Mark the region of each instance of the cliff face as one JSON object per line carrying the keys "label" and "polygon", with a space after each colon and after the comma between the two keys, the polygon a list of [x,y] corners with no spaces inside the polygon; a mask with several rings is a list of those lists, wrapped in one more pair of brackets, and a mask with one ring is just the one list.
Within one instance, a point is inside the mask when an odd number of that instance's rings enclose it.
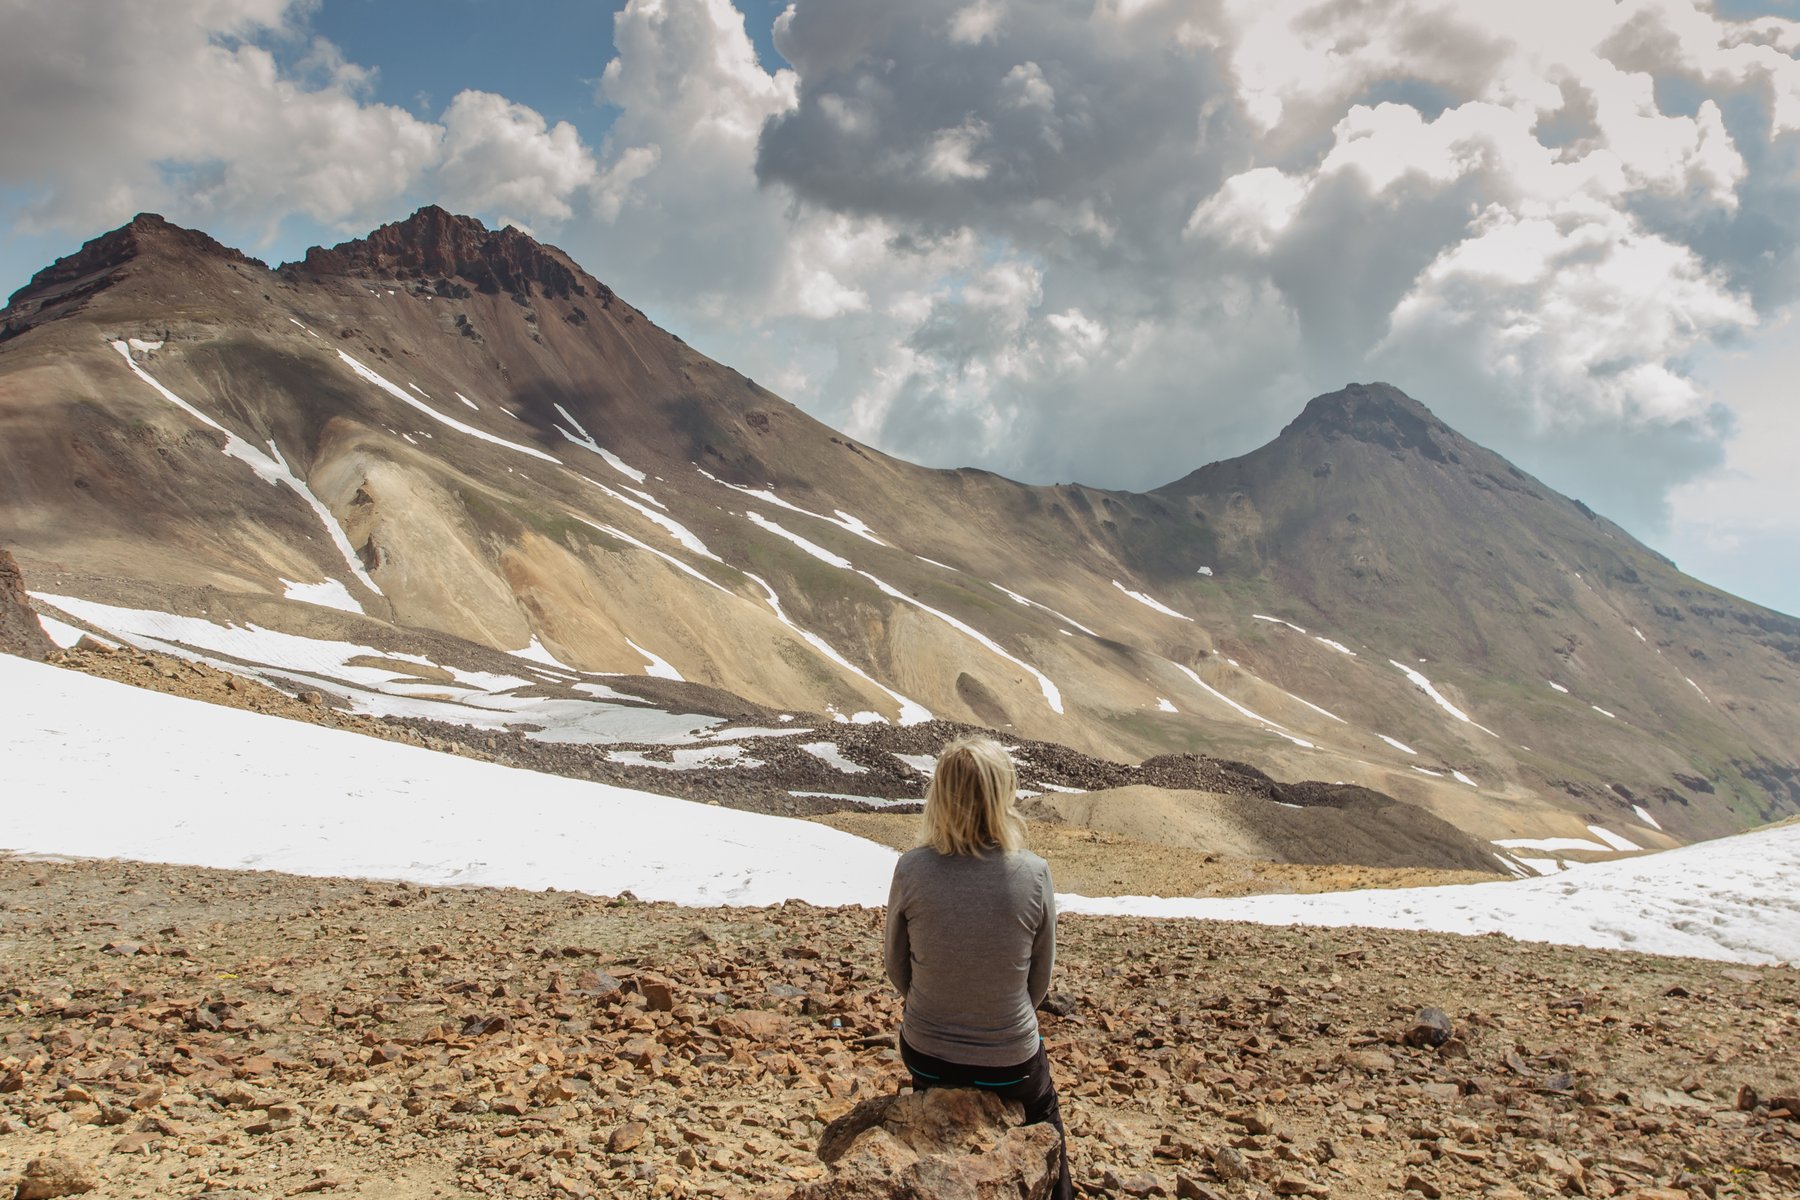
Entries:
{"label": "cliff face", "polygon": [[281,269],[287,277],[361,276],[435,282],[439,294],[455,298],[461,280],[483,293],[527,297],[534,294],[559,299],[588,295],[595,290],[609,297],[611,291],[585,275],[560,251],[541,244],[510,226],[493,232],[471,217],[455,215],[431,205],[402,221],[383,226],[366,237],[328,248],[313,247],[301,262]]}

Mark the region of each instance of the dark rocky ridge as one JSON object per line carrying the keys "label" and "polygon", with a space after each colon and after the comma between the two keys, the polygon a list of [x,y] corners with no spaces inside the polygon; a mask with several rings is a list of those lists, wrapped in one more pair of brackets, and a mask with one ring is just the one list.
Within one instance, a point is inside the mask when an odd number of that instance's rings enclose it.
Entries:
{"label": "dark rocky ridge", "polygon": [[597,292],[608,299],[612,292],[584,275],[563,252],[541,244],[510,226],[493,232],[474,218],[452,214],[437,206],[426,206],[404,220],[382,226],[365,238],[347,241],[330,248],[312,247],[299,264],[284,264],[279,270],[285,277],[354,275],[410,280],[441,280],[440,293],[456,294],[452,279],[467,280],[478,292],[526,297],[535,292],[560,299]]}
{"label": "dark rocky ridge", "polygon": [[86,242],[76,253],[62,257],[33,275],[30,281],[11,296],[5,309],[0,311],[0,341],[5,341],[47,321],[79,310],[87,301],[123,278],[133,263],[146,257],[218,259],[266,271],[267,265],[200,232],[171,224],[158,214],[141,212],[130,223]]}

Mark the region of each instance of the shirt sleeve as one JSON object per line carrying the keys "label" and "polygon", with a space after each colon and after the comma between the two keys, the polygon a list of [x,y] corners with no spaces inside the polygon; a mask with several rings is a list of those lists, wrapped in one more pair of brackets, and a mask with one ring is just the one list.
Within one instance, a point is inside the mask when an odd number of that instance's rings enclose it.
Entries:
{"label": "shirt sleeve", "polygon": [[887,976],[903,997],[908,993],[911,974],[911,957],[910,938],[904,909],[900,871],[897,865],[891,886],[886,911],[884,943],[884,963]]}
{"label": "shirt sleeve", "polygon": [[1056,905],[1051,875],[1046,864],[1042,877],[1042,914],[1041,923],[1035,934],[1027,983],[1029,998],[1034,1009],[1047,995],[1055,960],[1055,933]]}

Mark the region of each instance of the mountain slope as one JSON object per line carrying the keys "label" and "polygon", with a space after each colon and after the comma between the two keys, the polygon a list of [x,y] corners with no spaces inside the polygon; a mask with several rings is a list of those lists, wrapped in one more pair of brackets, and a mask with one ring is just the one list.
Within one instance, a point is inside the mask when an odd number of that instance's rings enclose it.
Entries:
{"label": "mountain slope", "polygon": [[1349,780],[1421,805],[1485,838],[1582,837],[1597,823],[1650,847],[1737,829],[1800,805],[1792,748],[1800,722],[1800,627],[1687,579],[1623,534],[1452,433],[1416,403],[1381,385],[1320,397],[1271,445],[1148,494],[1018,484],[981,471],[929,471],[856,444],[668,334],[557,250],[434,208],[276,271],[154,217],[142,217],[35,276],[0,317],[0,524],[38,591],[432,657],[452,642],[730,694],[769,709],[902,723],[938,716],[1125,759],[1198,750],[1257,763],[1280,777]]}

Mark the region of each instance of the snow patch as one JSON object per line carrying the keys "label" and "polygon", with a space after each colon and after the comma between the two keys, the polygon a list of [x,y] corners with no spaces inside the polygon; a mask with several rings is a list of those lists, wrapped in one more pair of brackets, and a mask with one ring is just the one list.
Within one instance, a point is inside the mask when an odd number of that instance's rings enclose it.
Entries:
{"label": "snow patch", "polygon": [[834,525],[875,544],[884,546],[888,544],[874,534],[865,522],[840,510],[834,510],[836,515],[828,516],[796,505],[777,495],[772,486],[764,489],[755,489],[727,482],[696,466],[696,470],[707,479],[739,493],[788,510]]}
{"label": "snow patch", "polygon": [[1495,840],[1493,844],[1507,848],[1521,848],[1549,850],[1582,851],[1604,853],[1610,849],[1607,845],[1588,839],[1565,837],[1546,836],[1537,838],[1523,838]]}
{"label": "snow patch", "polygon": [[1393,747],[1410,756],[1417,756],[1418,752],[1409,746],[1387,735],[1376,733],[1378,738]]}
{"label": "snow patch", "polygon": [[627,637],[627,644],[634,651],[646,659],[649,664],[644,673],[649,676],[663,678],[679,682],[685,682],[678,670],[665,660],[640,646]]}
{"label": "snow patch", "polygon": [[1547,681],[1549,686],[1554,690],[1563,694],[1569,694],[1570,690],[1566,687],[1554,681]]}
{"label": "snow patch", "polygon": [[1623,852],[1638,851],[1643,848],[1623,836],[1612,832],[1601,826],[1594,824],[1590,824],[1586,827],[1598,838],[1614,850]]}
{"label": "snow patch", "polygon": [[1470,777],[1459,770],[1451,770],[1452,777],[1458,781],[1471,787],[1479,787],[1479,785]]}
{"label": "snow patch", "polygon": [[1037,608],[1050,614],[1059,620],[1092,637],[1100,636],[1089,628],[1055,609],[1049,607],[1002,586],[990,581],[991,585],[1020,605]]}
{"label": "snow patch", "polygon": [[[702,805],[639,791],[536,773],[151,692],[0,655],[0,752],[15,769],[4,837],[11,850],[332,876],[409,880],[426,885],[485,885],[584,891],[701,905],[765,905],[796,897],[817,905],[881,905],[897,853],[815,823]],[[256,820],[244,820],[244,797],[257,796]],[[494,821],[495,796],[505,796],[505,821]]]}
{"label": "snow patch", "polygon": [[1356,653],[1343,644],[1332,639],[1314,634],[1314,640],[1349,657],[1357,657]]}
{"label": "snow patch", "polygon": [[1661,831],[1662,827],[1659,821],[1640,804],[1634,804],[1633,809],[1635,813],[1643,823],[1656,830]]}
{"label": "snow patch", "polygon": [[1175,713],[1179,711],[1172,702],[1165,698],[1157,697],[1157,706],[1160,712]]}
{"label": "snow patch", "polygon": [[317,583],[301,583],[283,579],[281,581],[286,599],[337,609],[361,615],[366,611],[339,580],[330,579]]}
{"label": "snow patch", "polygon": [[1415,669],[1390,659],[1391,664],[1405,674],[1412,683],[1434,701],[1442,709],[1461,722],[1474,724],[1470,717],[1441,694],[1426,677]]}
{"label": "snow patch", "polygon": [[397,399],[442,424],[474,438],[496,445],[554,464],[561,465],[561,460],[534,448],[510,441],[491,434],[441,413],[410,395],[405,391],[340,349],[338,356],[355,374]]}
{"label": "snow patch", "polygon": [[258,476],[271,484],[287,486],[312,509],[356,578],[378,596],[384,593],[367,573],[335,518],[304,481],[294,474],[273,441],[269,443],[270,453],[266,454],[182,399],[144,370],[132,359],[129,346],[115,340],[111,345],[122,357],[129,368],[167,400],[188,414],[226,437],[225,454],[246,464]]}
{"label": "snow patch", "polygon": [[562,404],[554,404],[555,409],[574,427],[575,433],[557,424],[556,428],[565,438],[602,458],[609,466],[638,483],[643,483],[646,478],[646,473],[628,465],[614,453],[599,445],[572,414]]}
{"label": "snow patch", "polygon": [[823,761],[828,765],[843,773],[852,774],[868,773],[870,769],[847,759],[835,743],[827,741],[800,744],[799,749]]}
{"label": "snow patch", "polygon": [[[818,635],[802,627],[787,615],[774,588],[760,576],[749,572],[744,572],[745,577],[759,585],[764,590],[766,600],[780,621],[831,661],[888,695],[899,707],[899,723],[903,726],[922,723],[933,719],[932,713],[923,706],[881,683],[855,665]],[[846,723],[850,719],[833,711],[834,719]]]}
{"label": "snow patch", "polygon": [[1278,617],[1253,612],[1252,617],[1257,620],[1282,625],[1298,633],[1306,634],[1307,630],[1293,623]]}
{"label": "snow patch", "polygon": [[1197,574],[1210,577],[1214,575],[1213,569],[1209,566],[1204,566],[1197,567]]}
{"label": "snow patch", "polygon": [[1171,663],[1176,669],[1184,674],[1198,687],[1214,698],[1222,702],[1243,716],[1263,726],[1271,732],[1303,748],[1314,749],[1314,744],[1291,733],[1279,724],[1258,714],[1202,681],[1196,672],[1184,665]]}
{"label": "snow patch", "polygon": [[1589,705],[1593,710],[1611,719],[1617,719],[1616,714],[1608,710],[1597,705]]}
{"label": "snow patch", "polygon": [[759,527],[788,541],[815,558],[839,569],[854,570],[853,564],[847,559],[825,549],[751,510],[746,510],[745,517]]}
{"label": "snow patch", "polygon": [[1144,593],[1129,589],[1116,579],[1111,581],[1113,586],[1125,595],[1154,610],[1169,616],[1186,621],[1190,621],[1194,619],[1172,609]]}
{"label": "snow patch", "polygon": [[[47,637],[60,649],[69,649],[76,645],[83,637],[94,637],[85,631],[45,614],[39,613],[37,618]],[[111,647],[117,644],[97,636],[94,640],[104,642]]]}

